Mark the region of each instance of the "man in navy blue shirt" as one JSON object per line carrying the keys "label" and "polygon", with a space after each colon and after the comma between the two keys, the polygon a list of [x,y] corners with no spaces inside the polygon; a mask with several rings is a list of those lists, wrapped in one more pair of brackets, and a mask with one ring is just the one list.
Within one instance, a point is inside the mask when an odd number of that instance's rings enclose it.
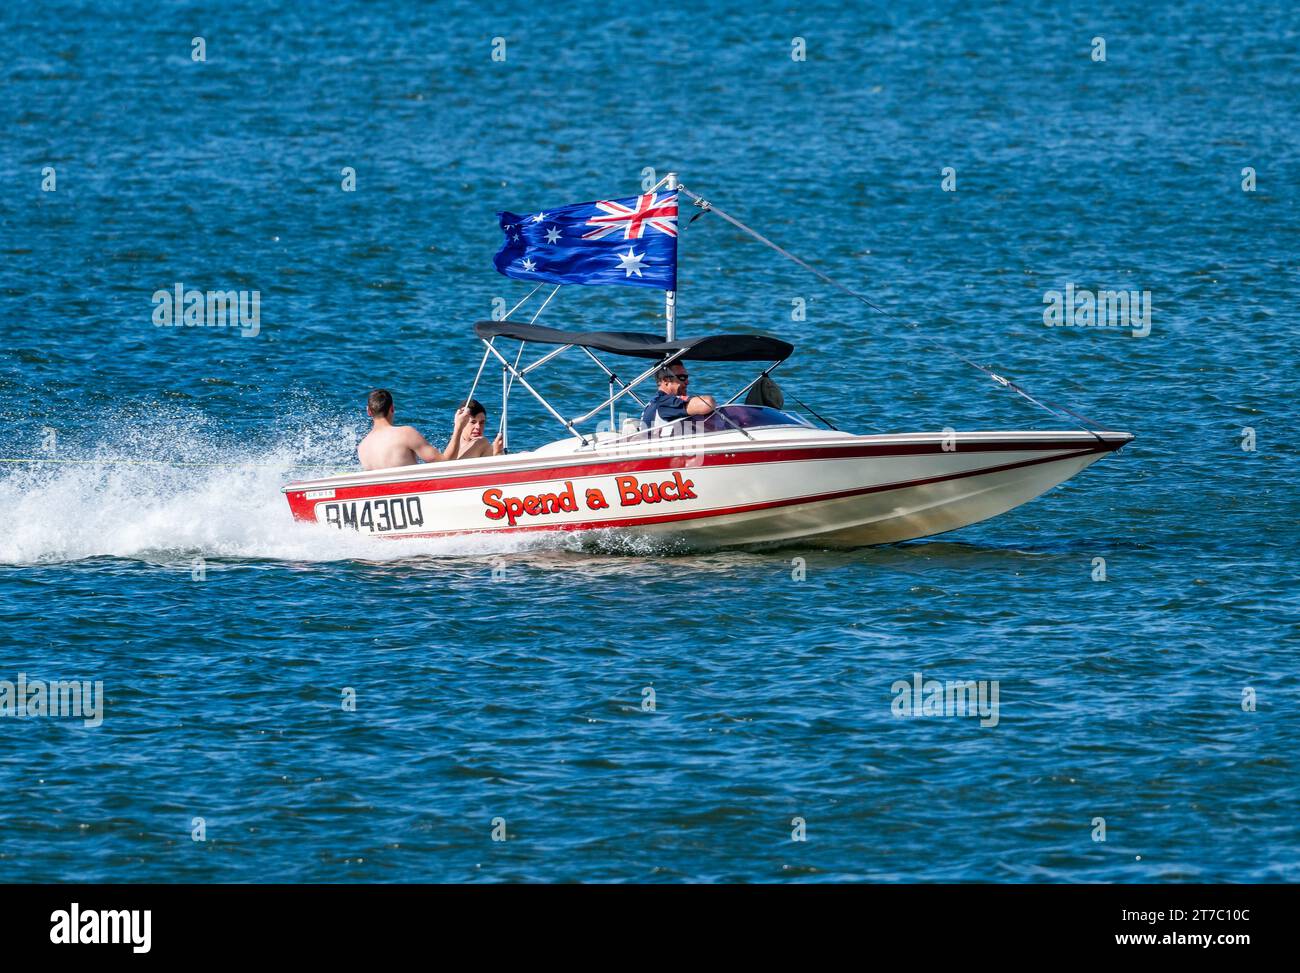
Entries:
{"label": "man in navy blue shirt", "polygon": [[712,396],[691,396],[687,390],[689,376],[682,362],[675,362],[657,370],[655,374],[658,384],[658,393],[646,406],[642,416],[642,424],[651,429],[690,416],[704,416],[712,412],[717,406]]}

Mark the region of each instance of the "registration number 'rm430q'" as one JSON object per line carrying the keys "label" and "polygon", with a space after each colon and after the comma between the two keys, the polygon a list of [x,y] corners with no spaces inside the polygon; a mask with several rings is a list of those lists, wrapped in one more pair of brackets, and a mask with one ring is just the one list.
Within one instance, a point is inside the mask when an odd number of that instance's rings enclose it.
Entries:
{"label": "registration number 'rm430q'", "polygon": [[424,520],[419,496],[403,498],[380,498],[358,501],[343,501],[324,504],[324,522],[340,529],[346,528],[373,533],[382,533],[424,526]]}

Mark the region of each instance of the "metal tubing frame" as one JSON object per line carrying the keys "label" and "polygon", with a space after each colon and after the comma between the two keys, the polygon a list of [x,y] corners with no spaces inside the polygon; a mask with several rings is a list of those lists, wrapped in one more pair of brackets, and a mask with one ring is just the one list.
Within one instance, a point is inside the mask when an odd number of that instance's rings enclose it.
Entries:
{"label": "metal tubing frame", "polygon": [[[514,380],[518,379],[525,388],[552,416],[581,441],[583,446],[589,445],[585,436],[576,428],[577,424],[587,421],[607,407],[611,413],[611,431],[614,431],[614,404],[625,395],[631,395],[639,404],[643,404],[634,391],[635,387],[659,369],[677,361],[688,349],[681,349],[662,361],[658,361],[627,384],[623,384],[610,369],[586,348],[579,345],[606,373],[610,380],[611,390],[616,384],[619,389],[589,412],[567,420],[523,377],[527,372],[574,346],[567,344],[520,370],[504,358],[487,339],[479,339],[484,341],[487,354],[495,356],[503,365],[503,426],[506,412],[505,400]],[[784,360],[775,362],[719,407],[729,405],[782,363]],[[747,431],[731,422],[725,415],[721,415],[722,421],[752,440]],[[629,437],[621,435],[613,442]],[[520,356],[524,349],[521,341]]]}
{"label": "metal tubing frame", "polygon": [[511,314],[525,303],[539,290],[544,286],[544,282],[538,284],[522,299],[513,307],[502,316],[501,320],[508,320]]}
{"label": "metal tubing frame", "polygon": [[[480,380],[487,361],[490,354],[486,351],[485,352],[466,400],[473,399],[477,386]],[[490,340],[495,341],[495,336]]]}
{"label": "metal tubing frame", "polygon": [[[666,341],[671,342],[676,340],[676,289],[665,291],[665,327]],[[669,171],[665,177],[666,189],[670,192],[676,192],[679,187],[677,172]]]}
{"label": "metal tubing frame", "polygon": [[[508,399],[514,380],[518,379],[525,388],[544,408],[585,446],[590,445],[584,435],[576,428],[577,424],[587,421],[607,407],[610,411],[611,432],[616,416],[614,403],[627,394],[641,406],[645,405],[634,389],[658,370],[680,359],[688,349],[682,349],[654,364],[626,384],[587,347],[580,346],[584,352],[609,378],[610,395],[597,407],[574,419],[565,419],[523,376],[549,362],[574,346],[570,343],[559,347],[520,370],[518,366],[526,344],[522,340],[513,366],[494,348],[494,337],[483,340],[485,351],[469,395],[473,397],[489,356],[495,356],[503,366],[502,430],[503,442],[508,446]],[[667,337],[670,341],[675,339],[675,293],[666,294],[666,316],[669,329]],[[722,405],[730,405],[783,362],[777,360]],[[501,320],[506,320],[544,286],[540,283],[504,314]],[[530,323],[534,323],[562,286],[557,284],[531,317]],[[675,173],[669,173],[651,192],[666,183],[670,191],[682,188],[677,182]],[[730,426],[752,440],[746,431],[732,422],[724,415],[722,419]],[[619,435],[615,442],[628,437]]]}
{"label": "metal tubing frame", "polygon": [[[549,402],[535,389],[531,385],[516,368],[509,363],[488,341],[484,341],[485,346],[502,364],[509,372],[511,376],[511,383],[517,379],[543,406],[551,415],[580,440],[583,447],[588,444],[585,436],[576,429],[574,421],[567,420],[551,406]],[[605,407],[603,402],[601,408]]]}
{"label": "metal tubing frame", "polygon": [[669,365],[683,356],[688,349],[684,348],[658,362],[639,375],[620,391],[589,412],[566,423],[571,429],[572,424],[584,422],[588,420],[621,397],[654,373],[658,369]]}
{"label": "metal tubing frame", "polygon": [[768,375],[783,363],[784,359],[775,362],[766,369],[765,369],[749,383],[727,400],[723,405],[729,405],[759,382],[763,377]]}
{"label": "metal tubing frame", "polygon": [[556,284],[552,291],[533,315],[529,323],[534,324],[542,312],[559,291],[562,285]]}
{"label": "metal tubing frame", "polygon": [[[605,372],[612,382],[617,380],[616,374],[609,368],[587,348],[584,346],[580,346],[587,355],[600,368]],[[639,398],[630,386],[624,386],[619,382],[620,388],[626,388],[628,392],[631,396],[640,406],[644,407],[646,403]]]}
{"label": "metal tubing frame", "polygon": [[569,344],[562,346],[551,352],[534,362],[526,366],[522,370],[522,374],[526,374],[556,357],[573,346]]}
{"label": "metal tubing frame", "polygon": [[[514,364],[515,369],[517,369],[524,350],[526,346],[526,342],[521,341]],[[507,387],[507,396],[513,385],[513,377]]]}
{"label": "metal tubing frame", "polygon": [[508,400],[509,388],[507,371],[503,368],[502,375],[502,387],[503,391],[502,408],[500,427],[500,432],[502,439],[503,451],[508,452],[509,435],[508,434]]}
{"label": "metal tubing frame", "polygon": [[[510,309],[503,314],[500,320],[506,320],[544,286],[543,282],[538,284]],[[467,399],[473,398],[490,353],[486,349]],[[535,322],[537,316],[559,289],[558,284],[550,296],[534,316],[531,321]],[[503,397],[503,422],[504,420],[505,400],[508,395],[508,388]],[[486,343],[490,346],[494,340],[495,336]]]}

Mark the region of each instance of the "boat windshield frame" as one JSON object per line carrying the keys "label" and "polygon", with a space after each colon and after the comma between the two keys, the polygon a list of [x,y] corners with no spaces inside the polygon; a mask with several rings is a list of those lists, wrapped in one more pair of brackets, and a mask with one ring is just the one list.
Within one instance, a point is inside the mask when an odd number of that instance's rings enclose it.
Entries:
{"label": "boat windshield frame", "polygon": [[[749,430],[789,427],[816,429],[813,424],[799,415],[769,406],[737,405],[728,402],[717,407],[713,412],[702,416],[687,416],[656,427],[641,427],[598,442],[602,448],[636,440],[636,437],[645,437],[647,442],[665,439],[680,439],[688,436],[705,435],[733,431],[738,431],[750,438]],[[736,421],[742,417],[728,410],[761,410],[783,417],[789,421],[751,423],[746,421]],[[690,423],[696,427],[681,433]],[[721,420],[718,424],[704,428],[715,420]]]}
{"label": "boat windshield frame", "polygon": [[[502,425],[505,425],[506,405],[511,387],[516,380],[563,426],[578,439],[583,447],[595,446],[596,439],[583,434],[576,426],[588,421],[608,407],[612,432],[615,421],[615,404],[629,394],[639,405],[646,405],[634,391],[659,369],[689,357],[690,353],[700,340],[674,343],[679,346],[664,358],[655,358],[651,365],[626,384],[584,344],[577,342],[561,344],[521,369],[518,364],[528,341],[524,338],[506,334],[504,328],[482,329],[476,325],[479,338],[486,348],[479,369],[480,377],[490,355],[495,357],[503,366],[503,396]],[[526,375],[554,360],[573,347],[580,347],[609,378],[610,395],[596,407],[578,416],[566,418],[527,380]],[[743,426],[734,423],[721,409],[731,405],[787,359],[788,355],[772,362],[713,412],[704,417],[687,417],[696,421],[717,416],[748,438],[752,438]],[[494,346],[498,337],[519,341],[519,350],[513,363]],[[760,360],[748,356],[739,358],[702,357],[701,360]],[[656,430],[642,427],[626,435],[639,435]],[[766,336],[716,336],[721,337],[750,337],[761,338]],[[483,336],[482,330],[491,330],[490,336]],[[571,333],[555,332],[568,338]],[[621,434],[614,442],[627,438]],[[676,425],[682,419],[666,425]],[[648,357],[641,353],[635,357]]]}

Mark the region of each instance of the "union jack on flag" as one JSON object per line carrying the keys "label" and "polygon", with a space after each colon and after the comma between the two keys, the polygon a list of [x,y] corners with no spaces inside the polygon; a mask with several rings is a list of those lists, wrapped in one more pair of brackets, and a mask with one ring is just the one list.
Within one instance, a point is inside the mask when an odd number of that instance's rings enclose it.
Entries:
{"label": "union jack on flag", "polygon": [[678,194],[674,192],[648,193],[628,198],[580,203],[527,214],[504,212],[497,214],[505,239],[493,262],[500,273],[513,278],[564,284],[618,284],[675,290],[676,277]]}
{"label": "union jack on flag", "polygon": [[594,204],[603,214],[588,220],[588,225],[597,227],[584,235],[584,239],[600,239],[622,230],[622,239],[641,239],[647,227],[672,236],[677,235],[677,193],[664,194],[663,199],[654,194],[647,194],[636,197],[634,206],[630,207],[617,200],[599,201]]}

